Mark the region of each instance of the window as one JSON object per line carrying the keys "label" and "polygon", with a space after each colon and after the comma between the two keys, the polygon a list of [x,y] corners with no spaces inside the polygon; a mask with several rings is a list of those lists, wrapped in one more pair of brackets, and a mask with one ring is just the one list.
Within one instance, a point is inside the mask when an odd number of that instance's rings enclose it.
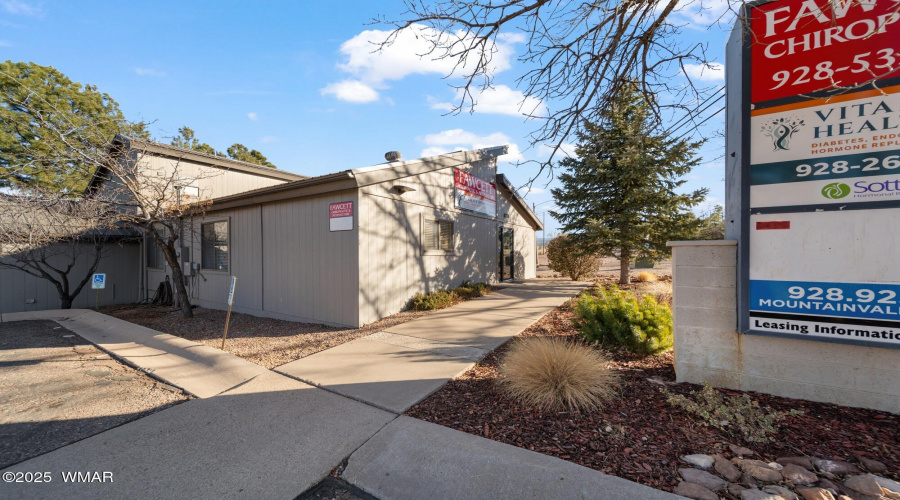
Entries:
{"label": "window", "polygon": [[147,237],[145,240],[147,264],[147,268],[163,268],[165,264],[165,259],[161,248],[154,242],[152,238]]}
{"label": "window", "polygon": [[229,269],[229,256],[228,225],[227,221],[216,222],[201,224],[201,237],[202,269],[226,271]]}
{"label": "window", "polygon": [[424,233],[423,235],[424,247],[426,251],[453,251],[453,222],[449,221],[444,221],[430,220],[426,219],[424,222]]}

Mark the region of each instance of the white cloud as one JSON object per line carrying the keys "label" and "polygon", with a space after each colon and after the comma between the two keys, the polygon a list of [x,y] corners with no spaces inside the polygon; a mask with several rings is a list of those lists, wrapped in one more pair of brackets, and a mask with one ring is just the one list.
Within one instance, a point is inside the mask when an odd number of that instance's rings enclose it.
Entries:
{"label": "white cloud", "polygon": [[43,15],[43,10],[39,7],[20,0],[3,0],[0,4],[4,10],[11,14],[30,16],[39,16]]}
{"label": "white cloud", "polygon": [[0,47],[10,47],[13,45],[12,43],[5,40],[0,40]]}
{"label": "white cloud", "polygon": [[[371,102],[377,99],[377,89],[388,88],[387,82],[402,79],[410,75],[433,74],[441,76],[460,76],[472,71],[478,59],[475,53],[464,61],[455,56],[442,57],[443,52],[432,52],[432,46],[429,40],[437,40],[445,42],[453,37],[468,36],[461,32],[447,34],[417,23],[397,35],[392,44],[378,51],[379,45],[393,32],[381,30],[366,30],[343,43],[339,50],[345,57],[345,61],[337,65],[341,70],[353,76],[355,80],[332,83],[323,89],[324,93],[332,94],[339,99],[355,102]],[[524,37],[514,33],[498,37],[499,41],[492,48],[490,73],[495,74],[510,68],[514,52],[513,45],[522,41]],[[367,88],[368,100],[358,100],[345,99],[339,92],[324,92],[325,90],[352,81]]]}
{"label": "white cloud", "polygon": [[278,137],[274,136],[265,136],[261,138],[260,137],[260,142],[265,143],[273,143],[278,141]]}
{"label": "white cloud", "polygon": [[258,114],[255,112],[249,112],[248,114],[247,112],[247,117],[252,121],[258,121]]}
{"label": "white cloud", "polygon": [[379,100],[379,93],[374,89],[361,81],[355,80],[344,80],[344,81],[332,83],[320,90],[323,95],[332,95],[341,100],[356,103],[367,103]]}
{"label": "white cloud", "polygon": [[715,62],[711,62],[706,64],[685,64],[684,67],[685,74],[693,80],[706,81],[710,82],[715,81],[723,81],[725,76],[724,71],[724,65],[721,63]]}
{"label": "white cloud", "polygon": [[453,129],[426,135],[419,140],[427,146],[421,152],[422,157],[434,156],[460,150],[469,150],[508,145],[509,149],[508,154],[501,156],[499,160],[505,162],[518,162],[523,160],[524,158],[517,144],[513,143],[507,135],[499,132],[483,136],[461,129]]}
{"label": "white cloud", "polygon": [[533,186],[524,186],[518,190],[519,194],[523,196],[530,195],[538,195],[543,194],[547,192],[545,189]]}
{"label": "white cloud", "polygon": [[135,73],[141,76],[151,76],[162,77],[166,76],[166,72],[157,70],[156,69],[135,67],[134,70]]}
{"label": "white cloud", "polygon": [[[474,112],[479,113],[500,114],[520,117],[524,115],[531,116],[542,116],[547,114],[540,99],[530,96],[526,97],[521,91],[515,90],[505,85],[495,85],[494,87],[481,90],[475,90],[471,93],[474,104]],[[463,90],[456,90],[456,102],[431,102],[432,109],[451,111],[460,103],[463,96]]]}

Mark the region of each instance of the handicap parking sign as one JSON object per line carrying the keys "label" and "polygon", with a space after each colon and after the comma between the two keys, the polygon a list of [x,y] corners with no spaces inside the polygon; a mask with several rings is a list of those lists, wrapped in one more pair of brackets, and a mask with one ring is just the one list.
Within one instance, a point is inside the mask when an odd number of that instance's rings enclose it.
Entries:
{"label": "handicap parking sign", "polygon": [[105,285],[106,273],[94,273],[92,280],[92,289],[105,289]]}

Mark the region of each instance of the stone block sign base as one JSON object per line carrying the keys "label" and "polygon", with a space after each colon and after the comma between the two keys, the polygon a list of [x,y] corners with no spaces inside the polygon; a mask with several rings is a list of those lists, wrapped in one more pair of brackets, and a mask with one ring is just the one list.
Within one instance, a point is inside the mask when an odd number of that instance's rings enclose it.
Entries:
{"label": "stone block sign base", "polygon": [[737,274],[737,242],[729,240],[670,242],[673,252],[675,343],[675,365],[678,382],[699,383],[707,382],[717,387],[760,392],[786,397],[900,413],[900,350],[770,337],[738,333]]}

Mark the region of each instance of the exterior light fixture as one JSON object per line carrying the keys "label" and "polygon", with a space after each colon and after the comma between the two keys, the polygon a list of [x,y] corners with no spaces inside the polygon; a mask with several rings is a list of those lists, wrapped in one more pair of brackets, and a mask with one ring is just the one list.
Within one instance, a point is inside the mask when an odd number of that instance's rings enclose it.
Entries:
{"label": "exterior light fixture", "polygon": [[416,191],[416,189],[408,186],[402,185],[394,185],[392,188],[393,191],[400,195],[402,195],[408,192]]}

